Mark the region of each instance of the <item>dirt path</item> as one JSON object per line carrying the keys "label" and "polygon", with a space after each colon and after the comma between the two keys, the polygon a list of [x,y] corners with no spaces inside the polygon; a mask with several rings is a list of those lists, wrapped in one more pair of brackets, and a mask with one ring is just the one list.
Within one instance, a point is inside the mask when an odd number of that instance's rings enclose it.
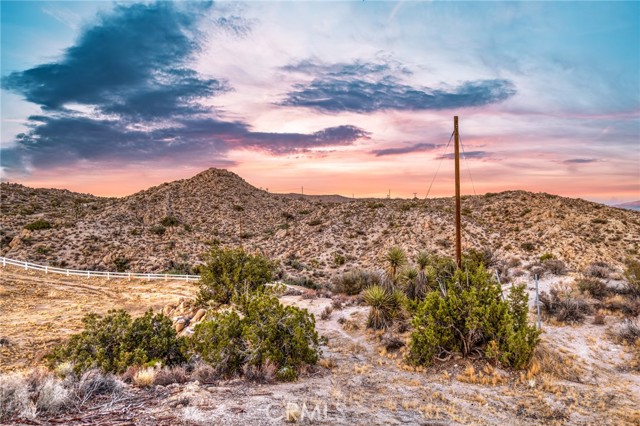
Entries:
{"label": "dirt path", "polygon": [[134,315],[140,314],[149,308],[160,309],[167,303],[175,301],[182,297],[191,297],[195,290],[194,284],[181,281],[168,281],[110,280],[98,278],[67,277],[34,271],[25,271],[19,268],[8,266],[0,269],[0,338],[9,342],[0,345],[0,372],[22,369],[37,364],[46,350],[68,335],[81,329],[81,318],[91,312],[103,314],[112,309],[125,309]]}

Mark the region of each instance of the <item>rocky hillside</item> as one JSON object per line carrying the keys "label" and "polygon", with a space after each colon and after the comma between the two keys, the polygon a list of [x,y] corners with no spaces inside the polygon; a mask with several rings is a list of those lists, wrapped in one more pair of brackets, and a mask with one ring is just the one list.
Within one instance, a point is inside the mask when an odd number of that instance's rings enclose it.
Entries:
{"label": "rocky hillside", "polygon": [[[233,173],[210,168],[192,178],[163,184],[124,198],[102,198],[52,189],[33,189],[15,184],[1,184],[1,254],[11,258],[83,269],[145,271],[187,270],[198,264],[201,255],[212,242],[258,250],[279,260],[290,275],[312,275],[321,281],[344,269],[379,266],[384,253],[390,246],[401,245],[412,255],[421,250],[453,254],[453,198],[421,200],[355,200],[338,202],[273,194],[255,188]],[[551,253],[572,268],[580,268],[596,260],[619,266],[627,256],[637,256],[640,251],[640,212],[617,209],[582,200],[520,191],[463,197],[463,243],[465,248],[489,249],[500,259],[518,257],[524,262],[537,260],[543,253]],[[28,226],[39,220],[42,226]]]}

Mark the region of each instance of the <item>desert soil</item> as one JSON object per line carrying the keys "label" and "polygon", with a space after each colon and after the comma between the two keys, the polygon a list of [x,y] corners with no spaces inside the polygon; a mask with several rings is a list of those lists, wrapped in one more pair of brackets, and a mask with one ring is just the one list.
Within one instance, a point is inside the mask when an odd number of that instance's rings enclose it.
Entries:
{"label": "desert soil", "polygon": [[[524,373],[493,370],[481,361],[474,362],[475,373],[469,374],[469,361],[457,358],[419,372],[403,363],[402,349],[388,353],[381,343],[381,336],[365,329],[367,307],[350,303],[323,321],[319,314],[332,303],[332,299],[303,296],[283,296],[280,301],[307,309],[316,316],[318,332],[327,339],[320,365],[296,382],[262,385],[239,380],[223,381],[216,383],[160,386],[147,390],[128,387],[124,397],[108,407],[51,420],[57,424],[219,425],[266,425],[287,423],[287,414],[299,424],[357,424],[378,425],[401,424],[439,425],[483,424],[496,425],[566,424],[577,425],[636,425],[640,416],[640,377],[623,368],[629,357],[626,349],[609,338],[607,332],[616,319],[608,316],[605,326],[592,325],[590,321],[578,327],[543,325],[542,345],[561,354],[580,376],[572,382],[541,373],[522,379]],[[196,287],[191,283],[155,281],[110,281],[97,279],[68,278],[6,267],[0,271],[0,336],[10,343],[0,347],[0,370],[5,371],[23,369],[37,364],[45,350],[81,328],[80,318],[88,312],[103,313],[112,308],[124,308],[136,316],[151,307],[159,310],[164,304],[194,295]],[[483,373],[486,384],[482,384],[480,373],[485,367],[489,373]],[[479,383],[468,383],[473,375]]]}

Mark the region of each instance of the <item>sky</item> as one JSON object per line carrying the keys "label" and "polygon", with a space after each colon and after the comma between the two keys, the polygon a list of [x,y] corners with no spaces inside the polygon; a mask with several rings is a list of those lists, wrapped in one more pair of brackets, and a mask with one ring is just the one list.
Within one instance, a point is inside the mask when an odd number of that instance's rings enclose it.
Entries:
{"label": "sky", "polygon": [[108,196],[123,196],[165,182],[190,177],[212,166],[233,171],[253,185],[274,192],[297,192],[365,197],[433,197],[453,195],[452,145],[448,145],[457,114],[463,150],[462,191],[467,194],[519,189],[613,203],[640,200],[640,2],[417,2],[334,1],[328,2],[212,2],[4,1],[0,2],[1,115],[0,164],[2,180],[38,187],[53,187]]}

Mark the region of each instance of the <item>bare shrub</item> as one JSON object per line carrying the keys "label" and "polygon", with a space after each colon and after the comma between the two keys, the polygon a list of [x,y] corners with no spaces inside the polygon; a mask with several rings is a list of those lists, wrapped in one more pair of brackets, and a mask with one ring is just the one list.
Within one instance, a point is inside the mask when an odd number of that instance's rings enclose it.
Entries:
{"label": "bare shrub", "polygon": [[175,383],[185,383],[189,381],[189,376],[185,368],[181,366],[169,367],[166,366],[156,371],[154,385],[162,385],[164,386]]}
{"label": "bare shrub", "polygon": [[607,285],[598,278],[590,277],[586,277],[580,279],[575,282],[579,290],[587,294],[596,299],[601,300],[609,294],[610,290]]}
{"label": "bare shrub", "polygon": [[640,338],[640,318],[634,319],[628,319],[624,321],[622,325],[617,332],[617,336],[622,340],[629,344],[634,345]]}
{"label": "bare shrub", "polygon": [[636,298],[627,298],[620,295],[616,295],[606,299],[603,303],[603,307],[610,310],[619,312],[628,317],[635,317],[640,315],[640,299]]}
{"label": "bare shrub", "polygon": [[320,316],[321,320],[327,320],[330,318],[333,311],[333,308],[330,306],[326,306],[324,310],[321,312]]}
{"label": "bare shrub", "polygon": [[566,357],[556,349],[544,341],[536,347],[533,354],[528,373],[533,376],[539,373],[549,374],[559,379],[580,383],[584,381],[583,379],[584,371],[573,363],[570,359]]}
{"label": "bare shrub", "polygon": [[609,278],[610,272],[610,266],[606,262],[602,262],[594,262],[590,264],[585,268],[584,273],[587,277],[605,279]]}
{"label": "bare shrub", "polygon": [[543,292],[540,295],[541,308],[544,313],[560,322],[578,324],[584,322],[585,316],[592,313],[593,309],[590,303],[578,295],[573,294],[573,292],[556,288],[552,288],[549,293]]}
{"label": "bare shrub", "polygon": [[278,370],[276,364],[268,360],[260,365],[253,365],[245,364],[243,367],[243,373],[245,377],[249,380],[254,382],[265,383],[272,383],[275,381],[277,370]]}
{"label": "bare shrub", "polygon": [[85,372],[79,380],[76,386],[75,396],[80,401],[79,405],[83,405],[87,401],[96,396],[106,394],[118,394],[122,392],[123,388],[122,384],[116,377],[111,374],[104,374],[99,370],[93,369]]}
{"label": "bare shrub", "polygon": [[7,420],[16,417],[33,417],[35,413],[31,407],[30,395],[29,388],[23,374],[18,373],[6,374],[0,377],[0,420]]}
{"label": "bare shrub", "polygon": [[219,376],[214,368],[210,365],[203,362],[199,361],[195,363],[195,364],[191,373],[191,378],[200,382],[204,384],[215,384]]}
{"label": "bare shrub", "polygon": [[566,267],[565,263],[561,260],[555,259],[548,259],[543,262],[544,268],[549,272],[555,275],[566,275]]}

